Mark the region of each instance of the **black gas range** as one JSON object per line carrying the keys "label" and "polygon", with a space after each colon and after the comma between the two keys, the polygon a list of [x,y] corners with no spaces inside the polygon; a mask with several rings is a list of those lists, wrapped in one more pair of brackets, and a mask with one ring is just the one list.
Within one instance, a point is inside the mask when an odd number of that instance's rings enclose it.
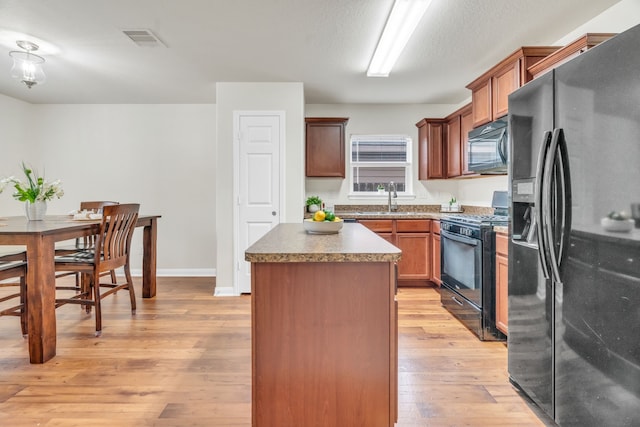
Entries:
{"label": "black gas range", "polygon": [[506,192],[495,192],[504,194],[494,195],[494,215],[447,215],[441,219],[441,303],[449,311],[482,340],[505,340],[506,336],[495,327],[495,302],[496,298],[495,281],[495,233],[492,227],[509,225],[506,206],[499,206],[502,202],[506,205]]}

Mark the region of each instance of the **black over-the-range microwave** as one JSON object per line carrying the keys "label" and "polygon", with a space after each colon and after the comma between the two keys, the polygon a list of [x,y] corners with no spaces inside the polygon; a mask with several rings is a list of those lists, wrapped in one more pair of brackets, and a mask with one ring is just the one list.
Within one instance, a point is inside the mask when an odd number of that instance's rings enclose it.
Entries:
{"label": "black over-the-range microwave", "polygon": [[476,128],[469,132],[468,147],[468,170],[482,174],[503,174],[507,173],[508,150],[508,118],[504,117],[490,123]]}

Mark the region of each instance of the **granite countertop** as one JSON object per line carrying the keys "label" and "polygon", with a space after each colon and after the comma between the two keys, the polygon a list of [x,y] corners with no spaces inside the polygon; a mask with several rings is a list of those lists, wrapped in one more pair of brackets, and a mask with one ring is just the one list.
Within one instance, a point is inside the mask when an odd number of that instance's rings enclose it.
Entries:
{"label": "granite countertop", "polygon": [[245,251],[245,260],[251,262],[393,262],[399,260],[401,256],[401,250],[360,224],[354,223],[345,223],[340,233],[323,235],[317,234],[308,234],[304,229],[302,223],[281,223],[274,228]]}
{"label": "granite countertop", "polygon": [[442,212],[439,205],[398,205],[398,211],[388,212],[388,206],[386,205],[336,205],[335,210],[335,214],[342,218],[349,219],[434,219],[438,220],[447,215],[464,213],[469,214],[493,214],[493,208],[466,206],[461,207],[461,211],[455,212]]}
{"label": "granite countertop", "polygon": [[383,211],[377,212],[335,212],[339,217],[345,219],[435,219],[439,220],[448,213],[428,212],[418,212],[396,211],[389,212]]}

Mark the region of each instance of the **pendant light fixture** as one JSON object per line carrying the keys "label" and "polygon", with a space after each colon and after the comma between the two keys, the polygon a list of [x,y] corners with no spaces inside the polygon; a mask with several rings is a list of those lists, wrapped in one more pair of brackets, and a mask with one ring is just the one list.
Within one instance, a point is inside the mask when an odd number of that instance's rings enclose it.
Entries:
{"label": "pendant light fixture", "polygon": [[42,68],[45,59],[37,54],[33,53],[39,49],[38,45],[29,41],[19,40],[15,43],[23,50],[10,51],[9,54],[13,59],[13,66],[11,70],[11,76],[19,80],[26,85],[29,89],[36,84],[41,84],[45,81],[46,77]]}

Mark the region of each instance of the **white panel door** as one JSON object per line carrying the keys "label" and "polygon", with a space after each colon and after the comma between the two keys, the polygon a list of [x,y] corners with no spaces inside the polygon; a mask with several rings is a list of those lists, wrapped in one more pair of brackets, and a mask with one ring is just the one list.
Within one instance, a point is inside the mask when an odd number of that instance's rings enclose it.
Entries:
{"label": "white panel door", "polygon": [[275,112],[263,113],[237,113],[237,123],[238,158],[237,177],[238,230],[237,239],[236,282],[239,293],[251,293],[251,284],[250,263],[244,261],[244,251],[277,224],[280,218],[280,151],[283,114]]}

